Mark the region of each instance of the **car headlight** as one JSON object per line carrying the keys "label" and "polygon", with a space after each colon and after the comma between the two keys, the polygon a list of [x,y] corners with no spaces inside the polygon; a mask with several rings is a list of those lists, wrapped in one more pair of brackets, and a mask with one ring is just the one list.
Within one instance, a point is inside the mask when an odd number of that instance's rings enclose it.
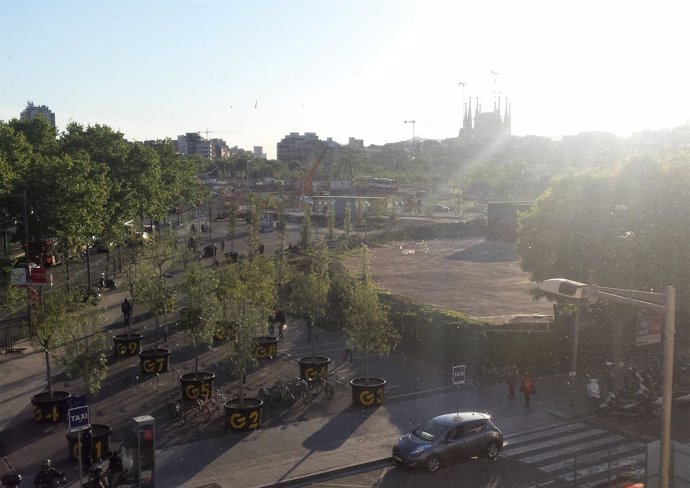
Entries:
{"label": "car headlight", "polygon": [[426,445],[421,445],[417,447],[413,450],[411,451],[410,455],[414,456],[420,454],[431,446],[430,444],[424,444]]}

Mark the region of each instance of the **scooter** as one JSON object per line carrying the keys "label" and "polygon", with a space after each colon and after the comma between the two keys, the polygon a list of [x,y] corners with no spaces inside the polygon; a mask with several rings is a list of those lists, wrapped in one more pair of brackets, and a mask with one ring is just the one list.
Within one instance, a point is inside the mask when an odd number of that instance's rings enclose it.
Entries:
{"label": "scooter", "polygon": [[609,414],[622,416],[627,418],[638,419],[642,416],[642,412],[637,401],[627,401],[623,403],[618,399],[615,393],[609,391],[609,393],[605,400],[599,405],[598,414],[602,416],[608,416]]}

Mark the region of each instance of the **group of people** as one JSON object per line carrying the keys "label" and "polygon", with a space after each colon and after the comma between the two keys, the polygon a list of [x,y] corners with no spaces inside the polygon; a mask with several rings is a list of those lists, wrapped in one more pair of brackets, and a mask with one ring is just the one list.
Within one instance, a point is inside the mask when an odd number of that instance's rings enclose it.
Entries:
{"label": "group of people", "polygon": [[[93,439],[91,429],[86,429],[79,439],[81,444],[79,449],[82,465],[83,473],[91,473],[92,477],[100,480],[101,474],[100,459],[96,460],[93,459]],[[52,466],[51,459],[43,459],[40,470],[34,477],[34,486],[38,488],[54,488],[65,482],[66,478],[65,474]],[[116,451],[112,451],[108,453],[109,457],[109,462],[107,474],[108,483],[107,487],[116,487],[123,473],[123,461]]]}
{"label": "group of people", "polygon": [[510,366],[508,372],[506,381],[508,385],[508,394],[509,398],[514,398],[516,395],[516,389],[519,380],[519,390],[523,395],[525,408],[530,408],[530,396],[536,393],[536,388],[534,378],[529,370],[526,370],[521,376],[517,366]]}
{"label": "group of people", "polygon": [[278,337],[283,339],[286,326],[286,316],[283,308],[277,307],[269,318],[269,335],[274,336],[275,334],[275,328],[277,324],[278,330]]}

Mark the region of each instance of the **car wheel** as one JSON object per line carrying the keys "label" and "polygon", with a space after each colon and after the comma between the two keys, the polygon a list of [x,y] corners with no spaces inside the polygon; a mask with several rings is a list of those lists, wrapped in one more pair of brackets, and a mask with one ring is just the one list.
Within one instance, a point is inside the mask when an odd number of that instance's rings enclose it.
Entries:
{"label": "car wheel", "polygon": [[490,442],[485,451],[484,456],[488,459],[495,459],[498,455],[500,448],[497,442]]}
{"label": "car wheel", "polygon": [[440,461],[438,457],[434,456],[431,456],[427,459],[426,464],[426,468],[428,472],[435,472],[439,469],[440,465]]}

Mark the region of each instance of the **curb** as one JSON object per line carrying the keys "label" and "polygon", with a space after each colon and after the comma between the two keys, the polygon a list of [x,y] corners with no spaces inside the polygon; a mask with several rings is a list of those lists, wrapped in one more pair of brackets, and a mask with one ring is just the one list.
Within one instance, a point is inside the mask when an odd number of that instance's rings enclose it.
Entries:
{"label": "curb", "polygon": [[369,471],[375,469],[396,464],[391,456],[385,458],[344,466],[307,475],[301,477],[293,478],[278,482],[258,486],[258,488],[284,488],[304,486],[316,482],[327,481],[345,474],[355,474]]}

